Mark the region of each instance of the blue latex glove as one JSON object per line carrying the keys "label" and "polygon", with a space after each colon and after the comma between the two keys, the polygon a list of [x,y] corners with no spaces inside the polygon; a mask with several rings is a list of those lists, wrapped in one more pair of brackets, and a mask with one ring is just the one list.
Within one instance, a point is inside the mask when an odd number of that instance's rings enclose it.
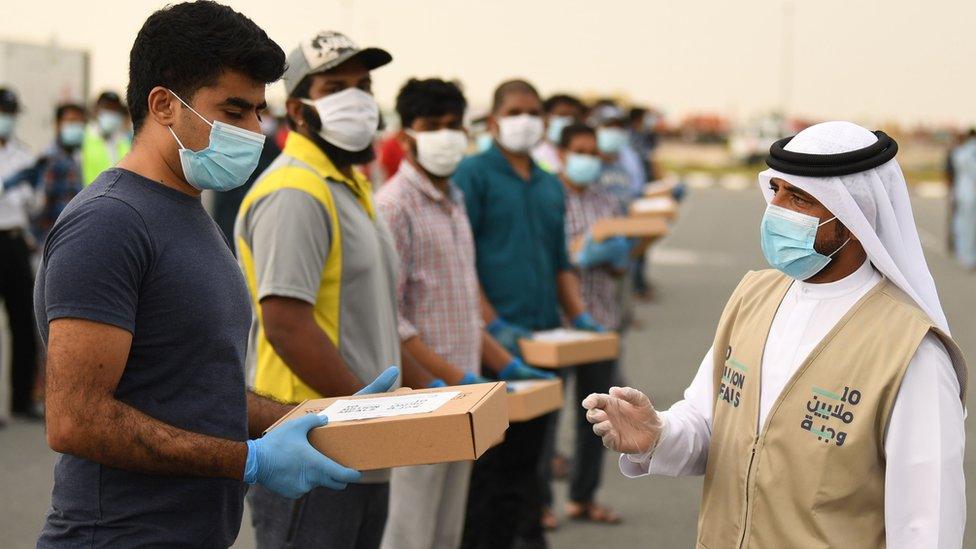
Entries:
{"label": "blue latex glove", "polygon": [[584,312],[574,318],[572,322],[573,327],[580,330],[595,332],[606,332],[605,328],[594,320],[587,312]]}
{"label": "blue latex glove", "polygon": [[611,261],[611,266],[616,269],[621,271],[629,269],[632,259],[631,254],[635,245],[637,244],[637,239],[631,238],[627,238],[628,249],[626,254],[621,255],[612,262]]}
{"label": "blue latex glove", "polygon": [[[258,483],[281,496],[296,499],[316,487],[322,486],[336,490],[343,490],[348,483],[360,480],[362,473],[338,464],[315,449],[308,441],[307,435],[310,430],[328,424],[328,418],[314,414],[308,414],[300,418],[290,420],[259,439],[246,441],[248,449],[244,473],[244,481],[249,484]],[[382,373],[371,383],[357,393],[358,395],[388,392],[399,377],[399,368],[392,366]]]}
{"label": "blue latex glove", "polygon": [[445,387],[447,386],[446,382],[441,379],[437,378],[436,378],[426,387],[429,388],[436,388]]}
{"label": "blue latex glove", "polygon": [[629,256],[633,243],[627,238],[618,236],[610,238],[601,242],[595,242],[590,235],[586,235],[582,250],[575,256],[575,263],[582,268],[591,268],[607,264],[616,264],[626,260]]}
{"label": "blue latex glove", "polygon": [[528,366],[520,358],[513,358],[509,363],[498,375],[499,379],[506,381],[530,380],[535,379],[554,379],[556,374]]}
{"label": "blue latex glove", "polygon": [[374,379],[374,381],[356,393],[356,395],[360,395],[382,393],[389,392],[395,383],[399,375],[399,370],[397,366],[391,366]]}
{"label": "blue latex glove", "polygon": [[533,333],[519,326],[505,322],[500,317],[496,317],[492,322],[488,324],[487,329],[492,337],[510,353],[515,356],[520,357],[521,353],[518,340],[522,338],[531,338]]}
{"label": "blue latex glove", "polygon": [[360,480],[362,473],[337,464],[310,445],[307,435],[310,430],[328,424],[328,418],[315,414],[308,414],[300,418],[288,421],[259,439],[247,441],[248,451],[243,480],[249,484],[257,483],[274,492],[285,497],[295,499],[315,488],[321,486],[336,490],[343,490],[348,483]]}
{"label": "blue latex glove", "polygon": [[475,373],[466,372],[458,384],[461,385],[476,384],[485,383],[489,383],[492,381]]}

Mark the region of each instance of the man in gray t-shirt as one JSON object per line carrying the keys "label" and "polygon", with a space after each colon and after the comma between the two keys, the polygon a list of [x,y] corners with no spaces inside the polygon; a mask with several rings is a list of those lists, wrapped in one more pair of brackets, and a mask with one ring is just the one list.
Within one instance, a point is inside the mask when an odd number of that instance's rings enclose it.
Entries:
{"label": "man in gray t-shirt", "polygon": [[[251,313],[245,283],[221,232],[200,204],[201,189],[227,189],[245,182],[260,155],[259,113],[265,109],[265,87],[284,71],[285,55],[253,22],[226,6],[211,2],[176,4],[151,15],[132,47],[128,96],[135,133],[134,147],[118,166],[104,172],[65,208],[48,236],[36,283],[35,309],[47,351],[46,378],[47,442],[62,455],[55,466],[51,506],[37,545],[41,547],[229,547],[240,527],[246,484],[256,484],[293,499],[320,485],[338,489],[361,478],[359,473],[336,464],[310,446],[306,433],[328,421],[313,414],[288,422],[261,438],[259,434],[292,408],[245,391],[243,363]],[[388,390],[397,374],[392,370],[368,391]]]}
{"label": "man in gray t-shirt", "polygon": [[[372,137],[376,130],[377,105],[369,93],[369,71],[390,61],[390,55],[379,49],[358,49],[345,35],[324,31],[294,50],[288,58],[289,69],[284,78],[289,98],[286,104],[290,131],[281,155],[256,182],[243,201],[235,228],[235,244],[257,313],[250,337],[249,380],[253,390],[284,402],[347,394],[401,358],[396,318],[396,250],[386,225],[375,213],[370,182],[353,167],[373,160]],[[286,538],[292,547],[368,549],[379,545],[386,520],[390,471],[368,471],[361,482],[341,492],[320,488],[295,503],[258,487],[249,495],[259,547],[278,547]],[[416,369],[408,363],[403,374],[407,377]],[[333,102],[337,107],[310,107]],[[329,116],[339,116],[338,125]]]}

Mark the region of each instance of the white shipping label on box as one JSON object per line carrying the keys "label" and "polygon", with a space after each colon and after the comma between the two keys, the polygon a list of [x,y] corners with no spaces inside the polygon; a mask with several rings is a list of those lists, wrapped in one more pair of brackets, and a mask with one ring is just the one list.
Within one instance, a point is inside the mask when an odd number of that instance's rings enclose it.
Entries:
{"label": "white shipping label on box", "polygon": [[596,336],[594,333],[585,331],[565,329],[560,328],[551,330],[535,332],[532,337],[533,340],[545,342],[551,342],[555,343],[576,341],[590,339]]}
{"label": "white shipping label on box", "polygon": [[639,199],[635,201],[632,206],[632,211],[639,213],[642,213],[658,211],[667,211],[673,209],[674,205],[673,199],[666,197],[659,197],[655,198],[651,198]]}
{"label": "white shipping label on box", "polygon": [[353,400],[339,399],[317,414],[329,417],[329,423],[389,417],[404,415],[428,413],[435,411],[449,401],[458,396],[461,392],[454,391],[450,392],[423,393]]}
{"label": "white shipping label on box", "polygon": [[548,380],[522,380],[518,381],[510,381],[505,384],[514,392],[520,392],[524,391],[529,390],[543,383],[548,383]]}

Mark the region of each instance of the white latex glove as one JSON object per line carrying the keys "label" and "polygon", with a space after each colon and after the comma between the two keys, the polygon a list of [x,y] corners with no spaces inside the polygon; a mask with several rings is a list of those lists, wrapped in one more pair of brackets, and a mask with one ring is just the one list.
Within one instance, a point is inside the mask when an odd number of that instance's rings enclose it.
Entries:
{"label": "white latex glove", "polygon": [[628,454],[649,454],[655,447],[661,435],[663,422],[647,395],[630,387],[610,387],[609,394],[595,393],[591,394],[583,400],[582,405],[587,411],[586,418],[593,426],[594,433],[601,437],[605,447],[618,452]]}

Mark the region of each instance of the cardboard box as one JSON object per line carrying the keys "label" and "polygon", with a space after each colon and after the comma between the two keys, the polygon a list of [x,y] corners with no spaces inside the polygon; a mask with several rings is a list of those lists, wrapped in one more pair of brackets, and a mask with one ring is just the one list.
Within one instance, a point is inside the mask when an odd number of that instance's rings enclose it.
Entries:
{"label": "cardboard box", "polygon": [[614,332],[597,333],[577,330],[558,329],[535,333],[532,339],[520,339],[519,343],[524,361],[534,366],[549,368],[560,368],[616,359],[619,355],[619,336]]}
{"label": "cardboard box", "polygon": [[508,386],[513,390],[508,395],[509,422],[514,423],[527,421],[560,409],[563,403],[563,384],[561,379],[553,379],[551,380],[531,380],[508,382]]}
{"label": "cardboard box", "polygon": [[643,196],[649,198],[666,196],[667,197],[673,197],[673,192],[677,184],[677,179],[667,179],[648,183],[644,188],[643,192]]}
{"label": "cardboard box", "polygon": [[[273,430],[287,420],[309,413],[318,413],[334,405],[328,425],[310,431],[309,438],[312,445],[340,464],[359,470],[366,470],[477,459],[489,448],[503,440],[508,424],[507,394],[504,382],[491,383],[418,390],[402,389],[393,393],[308,400],[298,406],[267,430]],[[386,414],[392,410],[403,415],[344,421],[338,418],[378,413],[367,409],[379,407],[382,402]],[[405,413],[428,400],[449,398],[432,411],[422,413]],[[446,395],[437,396],[437,393],[454,393],[454,396]]]}
{"label": "cardboard box", "polygon": [[596,241],[601,241],[614,236],[621,236],[637,238],[655,238],[663,236],[668,233],[667,221],[660,217],[615,217],[597,220],[590,228],[590,232]]}
{"label": "cardboard box", "polygon": [[672,220],[676,218],[678,211],[677,202],[672,198],[668,196],[659,196],[661,197],[645,198],[638,199],[631,203],[629,210],[630,217],[662,217],[668,220]]}

